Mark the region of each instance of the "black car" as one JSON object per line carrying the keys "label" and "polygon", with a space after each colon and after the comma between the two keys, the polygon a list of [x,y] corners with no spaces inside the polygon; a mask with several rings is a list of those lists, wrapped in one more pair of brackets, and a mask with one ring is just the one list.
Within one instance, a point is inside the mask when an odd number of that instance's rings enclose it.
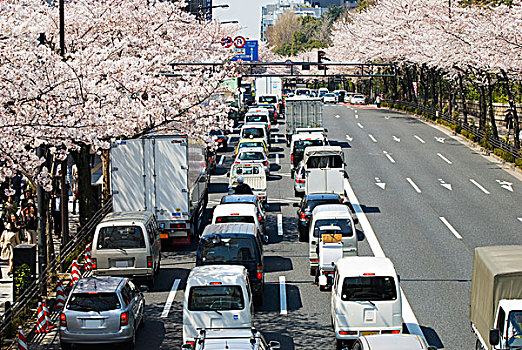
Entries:
{"label": "black car", "polygon": [[293,178],[294,174],[298,167],[300,162],[303,160],[306,147],[311,146],[324,146],[324,141],[320,139],[313,139],[315,140],[309,139],[304,139],[296,140],[291,151],[290,157],[291,163],[291,178]]}
{"label": "black car", "polygon": [[244,194],[246,195],[228,195],[221,198],[220,204],[238,204],[242,203],[253,204],[256,206],[258,214],[258,220],[260,224],[263,231],[265,241],[267,240],[266,233],[266,214],[265,209],[262,203],[256,195]]}
{"label": "black car", "polygon": [[201,236],[197,251],[196,266],[209,265],[242,265],[248,270],[250,283],[254,297],[254,302],[258,305],[262,303],[262,296],[264,288],[263,255],[263,249],[261,240],[261,236],[255,224],[249,223],[228,223],[224,224],[212,224],[207,226]]}
{"label": "black car", "polygon": [[297,211],[298,221],[299,237],[299,241],[303,242],[307,242],[308,240],[309,227],[313,211],[316,206],[324,204],[342,204],[343,202],[342,198],[339,195],[330,193],[315,193],[304,196],[300,204],[296,203],[293,205],[299,208]]}

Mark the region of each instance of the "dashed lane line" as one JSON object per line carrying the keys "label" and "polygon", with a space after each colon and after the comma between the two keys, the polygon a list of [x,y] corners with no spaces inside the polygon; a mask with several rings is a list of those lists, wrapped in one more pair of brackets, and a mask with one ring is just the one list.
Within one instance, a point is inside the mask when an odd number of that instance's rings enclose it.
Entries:
{"label": "dashed lane line", "polygon": [[445,217],[441,217],[439,218],[450,231],[457,239],[462,240],[463,238],[458,232],[448,221]]}
{"label": "dashed lane line", "polygon": [[420,142],[424,144],[426,143],[423,139],[416,135],[413,136]]}
{"label": "dashed lane line", "polygon": [[164,309],[161,315],[162,319],[168,317],[168,315],[175,297],[178,288],[181,281],[181,279],[175,279],[170,292],[167,299]]}
{"label": "dashed lane line", "polygon": [[221,155],[220,159],[218,164],[221,165],[223,164],[225,157],[224,155]]}
{"label": "dashed lane line", "polygon": [[362,129],[365,127],[360,123],[357,123],[358,127]]}
{"label": "dashed lane line", "polygon": [[288,313],[287,306],[286,287],[286,280],[285,276],[279,276],[280,292],[280,314],[283,315],[287,315]]}
{"label": "dashed lane line", "polygon": [[453,163],[443,155],[441,153],[437,153],[438,156],[447,163],[451,165]]}
{"label": "dashed lane line", "polygon": [[395,161],[393,157],[386,151],[383,151],[383,152],[388,159],[389,159],[391,163],[395,163]]}
{"label": "dashed lane line", "polygon": [[471,184],[472,183],[477,187],[483,192],[484,192],[484,193],[489,195],[491,193],[480,184],[475,180],[474,179],[470,179]]}
{"label": "dashed lane line", "polygon": [[411,178],[407,178],[406,180],[407,180],[417,193],[421,193],[422,191],[420,189]]}
{"label": "dashed lane line", "polygon": [[371,140],[375,143],[377,142],[377,141],[373,135],[371,134],[368,135]]}
{"label": "dashed lane line", "polygon": [[278,236],[283,236],[283,215],[281,214],[277,214],[277,222]]}

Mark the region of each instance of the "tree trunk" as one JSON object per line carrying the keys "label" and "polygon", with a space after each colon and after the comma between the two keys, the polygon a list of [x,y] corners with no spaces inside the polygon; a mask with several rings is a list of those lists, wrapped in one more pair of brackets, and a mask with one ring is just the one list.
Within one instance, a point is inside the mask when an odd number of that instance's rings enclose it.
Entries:
{"label": "tree trunk", "polygon": [[508,98],[509,104],[512,111],[513,120],[514,136],[515,146],[518,150],[520,147],[519,130],[519,126],[518,113],[514,97],[511,89],[510,82],[509,78],[507,74],[504,70],[501,70],[505,83],[506,91]]}
{"label": "tree trunk", "polygon": [[103,150],[101,156],[103,164],[103,198],[103,206],[109,200],[111,192],[110,175],[110,154],[109,150]]}
{"label": "tree trunk", "polygon": [[443,78],[442,73],[438,73],[437,75],[439,88],[439,108],[442,116],[443,114]]}
{"label": "tree trunk", "polygon": [[427,86],[426,77],[425,68],[423,65],[420,69],[420,83],[422,94],[423,104],[426,108],[428,100],[427,98],[428,96],[427,90]]}
{"label": "tree trunk", "polygon": [[454,98],[453,87],[450,79],[447,84],[448,100],[448,114],[451,119],[453,119],[453,106]]}
{"label": "tree trunk", "polygon": [[487,87],[488,107],[489,117],[493,135],[497,140],[498,136],[498,132],[496,124],[493,106],[492,93],[493,95],[493,87],[491,82],[491,78],[490,74],[487,74]]}
{"label": "tree trunk", "polygon": [[79,217],[80,225],[82,226],[88,222],[90,218],[94,215],[96,206],[94,192],[91,183],[90,151],[90,147],[86,145],[82,145],[79,151],[73,152],[72,155],[77,166],[78,172],[78,191],[79,213]]}
{"label": "tree trunk", "polygon": [[437,103],[438,105],[436,90],[436,84],[435,73],[434,69],[430,69],[430,74],[429,72],[430,80],[430,94],[431,106],[434,108],[436,108]]}
{"label": "tree trunk", "polygon": [[464,89],[463,78],[462,74],[459,74],[459,83],[461,100],[462,110],[463,115],[464,119],[464,124],[467,124],[468,120],[467,119],[467,111],[466,98]]}
{"label": "tree trunk", "polygon": [[485,88],[483,84],[479,84],[480,97],[479,102],[479,111],[480,109],[479,118],[479,128],[483,130],[485,130],[486,113]]}

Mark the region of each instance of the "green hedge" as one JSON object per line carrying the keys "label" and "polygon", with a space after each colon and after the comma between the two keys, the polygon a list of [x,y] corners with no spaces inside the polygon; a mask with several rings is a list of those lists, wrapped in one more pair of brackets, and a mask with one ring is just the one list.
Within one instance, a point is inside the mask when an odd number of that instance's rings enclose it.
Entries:
{"label": "green hedge", "polygon": [[497,148],[494,149],[494,154],[508,162],[515,162],[516,165],[518,160],[520,164],[521,165],[522,165],[522,161],[521,159],[517,159],[515,160],[513,156],[510,154],[509,153]]}

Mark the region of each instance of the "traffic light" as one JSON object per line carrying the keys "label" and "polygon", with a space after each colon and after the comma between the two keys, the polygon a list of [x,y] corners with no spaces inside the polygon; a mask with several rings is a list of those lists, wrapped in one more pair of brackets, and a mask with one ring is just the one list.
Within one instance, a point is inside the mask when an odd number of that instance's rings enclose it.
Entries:
{"label": "traffic light", "polygon": [[318,57],[318,61],[319,65],[318,66],[318,70],[327,70],[328,68],[327,66],[319,64],[322,63],[324,62],[322,61],[330,61],[330,59],[326,57],[326,52],[321,50],[318,50],[318,54],[317,52]]}

